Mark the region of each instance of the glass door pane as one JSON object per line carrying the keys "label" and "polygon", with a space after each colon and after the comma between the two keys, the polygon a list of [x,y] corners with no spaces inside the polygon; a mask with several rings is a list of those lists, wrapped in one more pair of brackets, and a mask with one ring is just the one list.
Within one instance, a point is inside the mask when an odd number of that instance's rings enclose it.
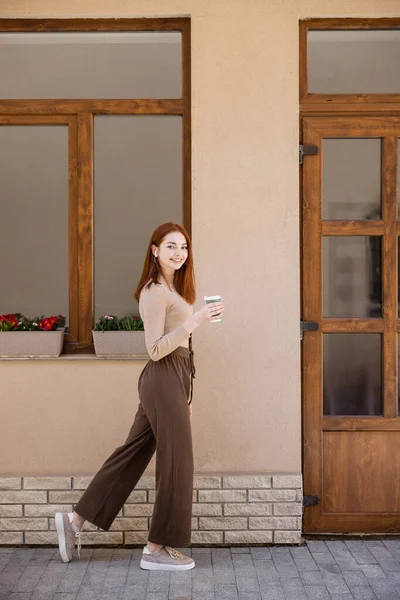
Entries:
{"label": "glass door pane", "polygon": [[400,94],[400,30],[313,30],[308,32],[308,93],[331,94],[371,94],[375,93],[390,94]]}
{"label": "glass door pane", "polygon": [[324,236],[323,241],[323,316],[327,318],[347,318],[380,317],[382,301],[381,259],[381,236]]}
{"label": "glass door pane", "polygon": [[346,333],[344,334],[323,334],[323,370],[324,386],[323,393],[324,415],[380,415],[382,410],[381,334],[366,334]]}
{"label": "glass door pane", "polygon": [[323,219],[330,220],[376,220],[381,218],[381,140],[360,138],[355,139],[347,138],[328,139],[324,138],[322,151],[323,157],[323,197],[322,201],[323,211]]}

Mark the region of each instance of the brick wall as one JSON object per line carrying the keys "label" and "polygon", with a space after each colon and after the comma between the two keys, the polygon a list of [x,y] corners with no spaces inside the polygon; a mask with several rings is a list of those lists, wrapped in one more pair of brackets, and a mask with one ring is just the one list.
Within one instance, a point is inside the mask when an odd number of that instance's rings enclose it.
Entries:
{"label": "brick wall", "polygon": [[[192,544],[199,545],[269,544],[300,543],[302,526],[302,475],[261,475],[196,475],[194,481],[192,532]],[[54,517],[55,511],[71,511],[90,481],[91,477],[72,476],[58,477],[0,477],[0,545],[39,544],[57,544]],[[146,543],[155,495],[155,476],[143,476],[127,500],[109,531],[104,532],[86,521],[82,538],[82,544],[115,545],[133,545]]]}

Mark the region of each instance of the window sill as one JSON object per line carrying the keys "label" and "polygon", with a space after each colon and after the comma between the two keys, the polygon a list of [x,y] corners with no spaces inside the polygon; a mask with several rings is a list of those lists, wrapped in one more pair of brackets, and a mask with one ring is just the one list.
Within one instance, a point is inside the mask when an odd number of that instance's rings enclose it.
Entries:
{"label": "window sill", "polygon": [[5,361],[72,361],[83,360],[106,361],[148,361],[150,357],[99,357],[94,354],[64,354],[57,357],[0,357],[0,362]]}

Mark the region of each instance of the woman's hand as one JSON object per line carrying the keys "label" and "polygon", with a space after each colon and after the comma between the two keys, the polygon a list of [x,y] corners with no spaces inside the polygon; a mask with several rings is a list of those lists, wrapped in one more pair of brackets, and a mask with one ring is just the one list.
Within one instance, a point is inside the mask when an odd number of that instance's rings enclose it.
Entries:
{"label": "woman's hand", "polygon": [[195,317],[196,321],[200,324],[208,322],[212,322],[222,317],[224,313],[224,305],[220,302],[214,302],[207,304],[200,309],[194,313],[193,317]]}

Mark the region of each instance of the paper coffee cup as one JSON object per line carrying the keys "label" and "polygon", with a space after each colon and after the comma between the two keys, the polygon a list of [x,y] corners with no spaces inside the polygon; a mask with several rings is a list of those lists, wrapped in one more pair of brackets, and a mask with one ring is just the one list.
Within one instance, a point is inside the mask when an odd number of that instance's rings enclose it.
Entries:
{"label": "paper coffee cup", "polygon": [[[204,302],[207,304],[215,302],[219,302],[221,301],[221,297],[220,295],[216,295],[214,296],[204,296]],[[212,321],[210,322],[218,322],[222,321],[222,318],[217,318],[219,319],[215,319]]]}

